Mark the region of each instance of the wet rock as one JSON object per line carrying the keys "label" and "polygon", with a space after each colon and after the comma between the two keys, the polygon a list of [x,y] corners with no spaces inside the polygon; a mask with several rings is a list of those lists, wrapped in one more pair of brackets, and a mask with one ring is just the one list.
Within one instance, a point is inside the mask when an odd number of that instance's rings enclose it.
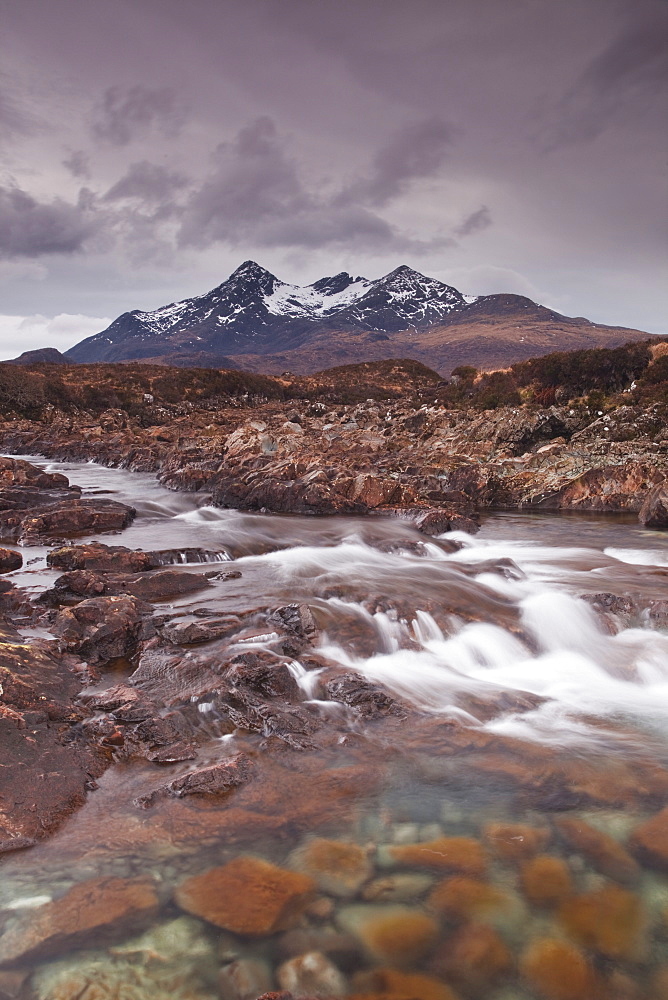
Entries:
{"label": "wet rock", "polygon": [[434,878],[429,875],[418,873],[394,873],[373,880],[364,886],[360,894],[362,899],[369,902],[387,902],[402,903],[414,901],[425,894],[434,885]]}
{"label": "wet rock", "polygon": [[[316,929],[312,928],[298,928],[285,932],[278,941],[278,950],[280,955],[285,958],[292,958],[308,952],[318,951],[330,957],[336,966],[344,970],[349,970],[360,966],[361,948],[359,940],[352,935],[339,932],[330,926]],[[307,909],[307,914],[311,915],[312,905]],[[333,906],[330,917],[334,911]]]}
{"label": "wet rock", "polygon": [[310,951],[285,962],[277,969],[277,977],[279,985],[284,989],[294,991],[299,995],[307,994],[323,997],[345,997],[347,993],[347,986],[345,978],[338,968],[323,954],[317,951]]}
{"label": "wet rock", "polygon": [[149,997],[153,1000],[219,1000],[219,993],[214,987],[217,970],[214,963],[214,951],[202,924],[192,918],[182,917],[156,926],[140,936],[111,947],[108,952],[90,952],[40,966],[31,979],[32,995],[37,1000],[86,1000],[144,1000]]}
{"label": "wet rock", "polygon": [[128,722],[138,722],[151,717],[157,710],[157,706],[145,697],[135,688],[125,684],[120,684],[93,694],[82,692],[79,700],[95,711],[112,712],[119,721]]}
{"label": "wet rock", "polygon": [[101,878],[77,884],[62,897],[35,910],[9,927],[0,938],[0,965],[8,966],[41,959],[65,950],[83,947],[94,938],[96,942],[105,937],[127,936],[128,930],[150,920],[158,911],[159,901],[153,881],[147,878],[129,879]]}
{"label": "wet rock", "polygon": [[404,717],[407,713],[402,707],[382,686],[369,681],[361,674],[350,672],[338,676],[326,682],[325,687],[328,697],[334,701],[338,701],[352,708],[364,719],[368,720],[389,715]]}
{"label": "wet rock", "polygon": [[464,877],[454,877],[443,881],[433,889],[428,898],[427,905],[431,910],[439,915],[455,921],[479,921],[491,923],[497,917],[506,915],[513,907],[513,902],[507,893],[488,883],[480,880]]}
{"label": "wet rock", "polygon": [[479,518],[473,513],[468,514],[451,508],[421,507],[416,505],[411,507],[397,508],[382,508],[379,512],[410,522],[422,533],[432,536],[439,535],[450,531],[461,530],[472,534],[478,531],[480,526]]}
{"label": "wet rock", "polygon": [[573,888],[570,870],[565,860],[549,855],[540,855],[529,860],[522,865],[521,872],[521,885],[527,899],[536,906],[553,906],[572,896]]}
{"label": "wet rock", "polygon": [[361,887],[371,877],[372,869],[368,852],[357,844],[318,838],[308,840],[291,854],[289,860],[290,867],[311,877],[322,890],[338,897],[351,898],[355,896]]}
{"label": "wet rock", "polygon": [[240,622],[236,616],[230,616],[225,618],[191,622],[173,622],[161,627],[161,635],[173,643],[179,645],[193,645],[213,641],[228,636],[237,630]]}
{"label": "wet rock", "polygon": [[129,525],[136,513],[134,508],[116,501],[97,499],[73,499],[41,507],[35,512],[13,512],[13,519],[7,518],[5,514],[0,514],[0,533],[7,537],[15,538],[22,545],[36,545],[58,538],[90,533],[111,531],[118,532]]}
{"label": "wet rock", "polygon": [[450,871],[475,876],[483,875],[487,866],[487,857],[480,842],[472,838],[464,837],[442,837],[437,840],[409,845],[401,845],[383,846],[379,851],[379,864]]}
{"label": "wet rock", "polygon": [[[267,624],[282,631],[286,631],[290,637],[299,640],[303,643],[311,642],[317,633],[317,627],[310,609],[307,605],[293,604],[276,609],[267,616]],[[294,652],[287,655],[295,655],[299,652],[300,646],[299,644],[294,647]]]}
{"label": "wet rock", "polygon": [[21,554],[13,550],[2,547],[0,547],[0,573],[10,572],[20,568],[23,564],[23,559]]}
{"label": "wet rock", "polygon": [[91,663],[102,664],[116,658],[134,656],[141,641],[149,638],[153,631],[153,626],[144,618],[152,610],[151,606],[133,597],[121,596],[88,598],[73,608],[61,610],[57,615],[52,625],[52,632],[66,641],[69,649],[74,650]]}
{"label": "wet rock", "polygon": [[88,597],[96,595],[109,595],[130,594],[134,597],[147,601],[154,601],[181,594],[194,592],[210,585],[206,575],[173,570],[156,571],[151,573],[144,572],[137,575],[128,575],[89,570],[74,570],[64,574],[57,578],[51,591],[47,591],[41,603],[53,603],[62,602],[72,598]]}
{"label": "wet rock", "polygon": [[315,733],[319,726],[318,720],[302,708],[267,704],[248,691],[241,688],[234,688],[228,694],[225,704],[219,705],[219,710],[225,713],[234,727],[252,732],[260,733],[268,738],[276,738],[294,749],[314,749],[315,745],[310,737]]}
{"label": "wet rock", "polygon": [[264,936],[291,927],[298,921],[315,894],[315,882],[306,876],[279,868],[263,860],[249,856],[240,856],[222,867],[211,869],[182,883],[175,892],[175,901],[183,910],[234,933],[250,936]]}
{"label": "wet rock", "polygon": [[482,923],[470,923],[463,926],[445,941],[434,958],[432,965],[433,970],[457,987],[470,992],[489,990],[492,986],[498,987],[503,979],[510,974],[513,968],[513,958],[504,941],[494,929]]}
{"label": "wet rock", "polygon": [[263,697],[274,698],[282,698],[289,701],[299,701],[299,687],[286,662],[267,651],[249,651],[235,655],[229,662],[229,666],[225,673],[226,680],[233,685],[247,688]]}
{"label": "wet rock", "polygon": [[575,509],[599,511],[626,511],[639,512],[647,492],[663,481],[663,474],[652,466],[637,462],[627,462],[621,465],[608,465],[589,470],[573,480],[560,490],[538,501],[537,506],[552,509]]}
{"label": "wet rock", "polygon": [[59,473],[49,473],[22,459],[0,456],[0,483],[4,487],[28,486],[44,490],[68,488],[69,484],[67,477]]}
{"label": "wet rock", "polygon": [[643,865],[668,873],[668,806],[646,822],[635,828],[630,839],[630,846]]}
{"label": "wet rock", "polygon": [[644,957],[647,946],[646,933],[647,917],[640,898],[632,893],[615,885],[608,885],[599,890],[567,899],[560,907],[558,913],[559,922],[573,940],[583,947],[612,959],[636,961]]}
{"label": "wet rock", "polygon": [[266,962],[256,958],[240,958],[224,966],[220,971],[218,981],[220,992],[220,1000],[253,1000],[271,988],[272,982],[271,972]]}
{"label": "wet rock", "polygon": [[365,949],[374,960],[400,966],[410,966],[422,960],[432,951],[439,934],[439,928],[435,920],[420,910],[397,906],[386,906],[367,904],[344,907],[336,916],[337,924],[344,930],[359,938]]}
{"label": "wet rock", "polygon": [[668,529],[668,485],[665,481],[655,486],[646,496],[639,511],[639,519],[641,524],[648,528],[663,530]]}
{"label": "wet rock", "polygon": [[530,986],[544,1000],[592,1000],[599,995],[599,982],[594,969],[583,952],[573,945],[557,939],[547,938],[540,938],[529,945],[521,957],[520,964],[521,973]]}
{"label": "wet rock", "polygon": [[600,873],[624,884],[632,884],[639,879],[640,869],[637,863],[621,845],[609,835],[598,830],[580,819],[565,817],[557,817],[554,822],[559,834],[570,847],[581,854]]}
{"label": "wet rock", "polygon": [[192,795],[209,797],[225,795],[235,788],[248,782],[253,777],[254,765],[252,759],[245,754],[240,753],[225,761],[197,769],[179,777],[158,789],[135,800],[135,804],[146,808],[160,798],[171,796],[179,798]]}
{"label": "wet rock", "polygon": [[546,828],[536,828],[521,824],[495,823],[488,823],[483,830],[483,837],[490,850],[499,858],[506,861],[519,861],[536,854],[545,847],[550,838],[550,831]]}
{"label": "wet rock", "polygon": [[356,985],[360,991],[351,996],[350,1000],[410,1000],[455,1000],[459,1000],[454,992],[440,979],[419,973],[398,971],[393,969],[376,969],[369,973],[364,973],[354,978]]}
{"label": "wet rock", "polygon": [[106,571],[135,573],[151,568],[149,554],[141,551],[135,551],[123,546],[108,546],[99,542],[93,542],[83,545],[63,546],[47,553],[47,566],[67,571],[80,570]]}

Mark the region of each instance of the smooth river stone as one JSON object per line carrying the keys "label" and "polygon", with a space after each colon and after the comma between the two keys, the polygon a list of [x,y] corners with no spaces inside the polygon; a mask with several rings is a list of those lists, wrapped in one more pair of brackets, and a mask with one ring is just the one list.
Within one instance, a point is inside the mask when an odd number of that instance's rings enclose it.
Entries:
{"label": "smooth river stone", "polygon": [[22,919],[10,927],[0,939],[0,965],[13,965],[74,949],[114,936],[127,936],[129,932],[148,920],[158,911],[159,901],[153,880],[149,878],[128,879],[118,878],[99,878],[76,884],[62,897],[31,911]]}
{"label": "smooth river stone", "polygon": [[301,845],[290,855],[289,862],[290,867],[314,879],[320,889],[333,895],[344,898],[353,898],[361,887],[371,876],[373,871],[367,850],[357,844],[320,838],[313,838]]}
{"label": "smooth river stone", "polygon": [[265,936],[295,925],[313,898],[316,887],[314,880],[304,875],[280,868],[261,859],[249,856],[240,856],[222,867],[210,869],[181,883],[174,893],[175,900],[182,909],[215,925],[238,934],[253,936]]}

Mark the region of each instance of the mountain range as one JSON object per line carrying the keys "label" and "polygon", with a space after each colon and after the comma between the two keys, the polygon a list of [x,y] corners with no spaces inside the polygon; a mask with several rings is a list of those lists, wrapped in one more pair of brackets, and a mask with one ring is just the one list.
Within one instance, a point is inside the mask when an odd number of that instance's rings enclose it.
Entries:
{"label": "mountain range", "polygon": [[267,373],[294,372],[308,373],[339,364],[400,357],[413,358],[445,373],[464,363],[489,370],[550,351],[616,345],[647,335],[638,330],[597,325],[581,317],[566,317],[521,295],[501,294],[473,297],[403,265],[375,281],[342,272],[304,287],[285,283],[253,261],[245,261],[225,282],[203,295],[185,299],[150,312],[137,310],[121,314],[106,330],[87,338],[66,352],[65,357],[75,363],[145,361],[186,367],[243,368]]}

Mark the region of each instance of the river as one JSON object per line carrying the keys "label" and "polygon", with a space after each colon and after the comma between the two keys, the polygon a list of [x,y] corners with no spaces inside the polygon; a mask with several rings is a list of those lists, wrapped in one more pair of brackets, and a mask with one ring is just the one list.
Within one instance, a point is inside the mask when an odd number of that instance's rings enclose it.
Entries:
{"label": "river", "polygon": [[[668,961],[668,880],[653,865],[616,879],[593,849],[574,846],[557,821],[575,818],[621,845],[661,807],[660,793],[641,793],[637,788],[668,763],[668,602],[668,534],[644,530],[631,518],[487,512],[478,535],[421,536],[408,524],[386,518],[305,518],[215,509],[202,495],[170,492],[150,476],[88,464],[55,462],[23,456],[51,471],[63,472],[89,496],[101,493],[137,507],[137,518],[121,536],[99,540],[141,549],[208,549],[241,574],[158,608],[188,623],[207,613],[240,617],[238,634],[210,647],[211,655],[275,650],[276,635],[257,628],[259,613],[290,604],[308,604],[319,630],[312,651],[288,663],[306,709],[326,725],[314,749],[262,752],[260,735],[234,730],[209,701],[197,704],[201,760],[244,750],[253,754],[262,775],[259,785],[277,793],[263,805],[235,797],[272,823],[227,823],[235,798],[218,811],[168,801],[143,812],[131,803],[156,784],[155,764],[120,763],[107,771],[83,808],[49,841],[3,859],[0,906],[22,909],[54,899],[85,878],[150,876],[160,883],[165,903],[149,937],[112,947],[93,938],[84,950],[38,963],[23,995],[65,999],[72,970],[84,977],[81,998],[256,997],[258,989],[291,985],[284,965],[302,953],[290,934],[235,935],[181,914],[170,894],[182,881],[248,853],[293,870],[313,835],[363,847],[373,861],[353,893],[321,884],[322,900],[303,919],[303,952],[327,956],[330,996],[446,997],[438,982],[462,999],[519,1000],[597,996],[636,1000],[650,996]],[[360,674],[415,710],[403,721],[368,722],[321,690],[332,664]],[[496,848],[494,828],[502,824],[539,831],[540,856],[556,859],[570,888],[551,901],[529,887],[534,853]],[[446,836],[484,844],[486,873],[465,866],[448,870],[400,858],[402,845],[437,842]],[[540,942],[562,942],[587,965],[585,978],[560,990],[541,969]],[[421,914],[434,939],[411,950],[377,941],[365,924],[416,919]],[[23,549],[24,567],[11,578],[37,595],[60,574],[45,567],[46,548]],[[591,914],[607,900],[621,914],[612,946],[583,926],[579,906]],[[114,664],[97,685],[100,690],[129,676],[132,664]],[[337,796],[322,776],[338,772],[350,776],[350,789]],[[207,646],[181,651],[197,664]],[[189,763],[170,766],[169,777],[188,771]],[[593,606],[580,595],[608,595]],[[478,958],[458,958],[468,944]],[[551,789],[556,761],[561,783]]]}

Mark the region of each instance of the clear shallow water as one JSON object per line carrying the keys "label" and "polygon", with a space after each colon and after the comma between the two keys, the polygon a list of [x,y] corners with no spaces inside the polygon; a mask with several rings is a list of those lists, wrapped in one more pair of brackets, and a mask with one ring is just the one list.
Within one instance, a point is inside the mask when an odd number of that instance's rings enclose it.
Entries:
{"label": "clear shallow water", "polygon": [[[218,812],[170,800],[145,814],[130,803],[160,781],[155,765],[134,763],[108,770],[86,805],[51,841],[4,861],[3,905],[36,895],[57,896],[73,884],[100,874],[149,874],[158,880],[166,900],[181,880],[249,851],[286,866],[296,845],[314,833],[373,846],[376,879],[400,872],[382,867],[383,844],[445,836],[483,838],[490,822],[521,822],[550,831],[547,852],[567,864],[577,895],[596,890],[610,881],[586,858],[563,843],[554,827],[555,803],[544,789],[560,756],[573,783],[588,789],[574,813],[624,843],[631,830],[660,807],[656,799],[639,801],[630,790],[637,775],[650,773],[665,760],[668,725],[668,632],[648,612],[653,602],[668,601],[668,537],[625,519],[507,513],[486,514],[480,534],[427,539],[400,522],[381,519],[307,518],[247,514],[208,507],[204,496],[168,492],[151,477],[86,464],[42,463],[50,470],[64,472],[88,494],[101,491],[138,509],[137,520],[122,535],[102,540],[146,549],[202,547],[228,554],[242,575],[172,604],[187,622],[194,609],[253,614],[289,603],[308,603],[320,628],[316,663],[291,665],[313,712],[328,715],[335,733],[318,752],[272,756],[262,752],[259,737],[223,729],[214,712],[203,711],[199,763],[241,750],[254,754],[263,770],[255,792],[242,789]],[[473,986],[439,966],[439,975],[464,997],[515,998],[544,996],[515,966],[530,941],[542,935],[569,940],[555,909],[532,905],[523,895],[520,868],[490,853],[487,879],[511,901],[498,929],[512,957],[511,970]],[[424,722],[412,732],[399,723],[365,724],[342,706],[318,698],[320,683],[332,663],[356,671],[420,709]],[[607,963],[647,992],[649,979],[668,955],[661,914],[668,901],[665,877],[644,868],[632,890],[647,913],[642,956],[611,956],[586,948],[592,967]],[[276,934],[255,942],[237,934],[230,947],[243,959],[260,958],[274,977],[285,956]],[[579,594],[632,595],[638,608],[630,618],[602,621]],[[28,566],[13,577],[39,591],[58,575],[44,569],[45,550],[23,550]],[[246,648],[273,649],[271,635],[241,629],[224,654]],[[362,947],[358,957],[340,968],[352,993],[354,972],[388,964]],[[191,930],[209,957],[220,948],[220,931],[200,922]],[[332,896],[335,911],[326,918],[309,918],[311,929],[346,925],[345,906]],[[137,996],[153,996],[161,986],[147,963],[141,963]],[[401,903],[433,918],[425,887]],[[441,915],[437,950],[456,933],[459,919]],[[122,959],[102,953],[105,975],[128,978]],[[525,756],[524,769],[548,776],[538,790],[512,771]],[[349,788],[341,794],[322,778],[334,769],[349,775]],[[406,966],[418,972],[434,971],[434,956],[427,953]],[[472,733],[473,748],[449,736],[449,725]],[[200,987],[223,997],[216,972]],[[174,939],[164,960],[184,967]],[[181,913],[166,901],[160,926]],[[232,815],[235,806],[255,816],[252,824]],[[169,777],[188,769],[189,764],[170,767]],[[512,745],[512,761],[496,759]],[[183,654],[196,659],[207,646]],[[592,794],[597,780],[609,791]]]}

